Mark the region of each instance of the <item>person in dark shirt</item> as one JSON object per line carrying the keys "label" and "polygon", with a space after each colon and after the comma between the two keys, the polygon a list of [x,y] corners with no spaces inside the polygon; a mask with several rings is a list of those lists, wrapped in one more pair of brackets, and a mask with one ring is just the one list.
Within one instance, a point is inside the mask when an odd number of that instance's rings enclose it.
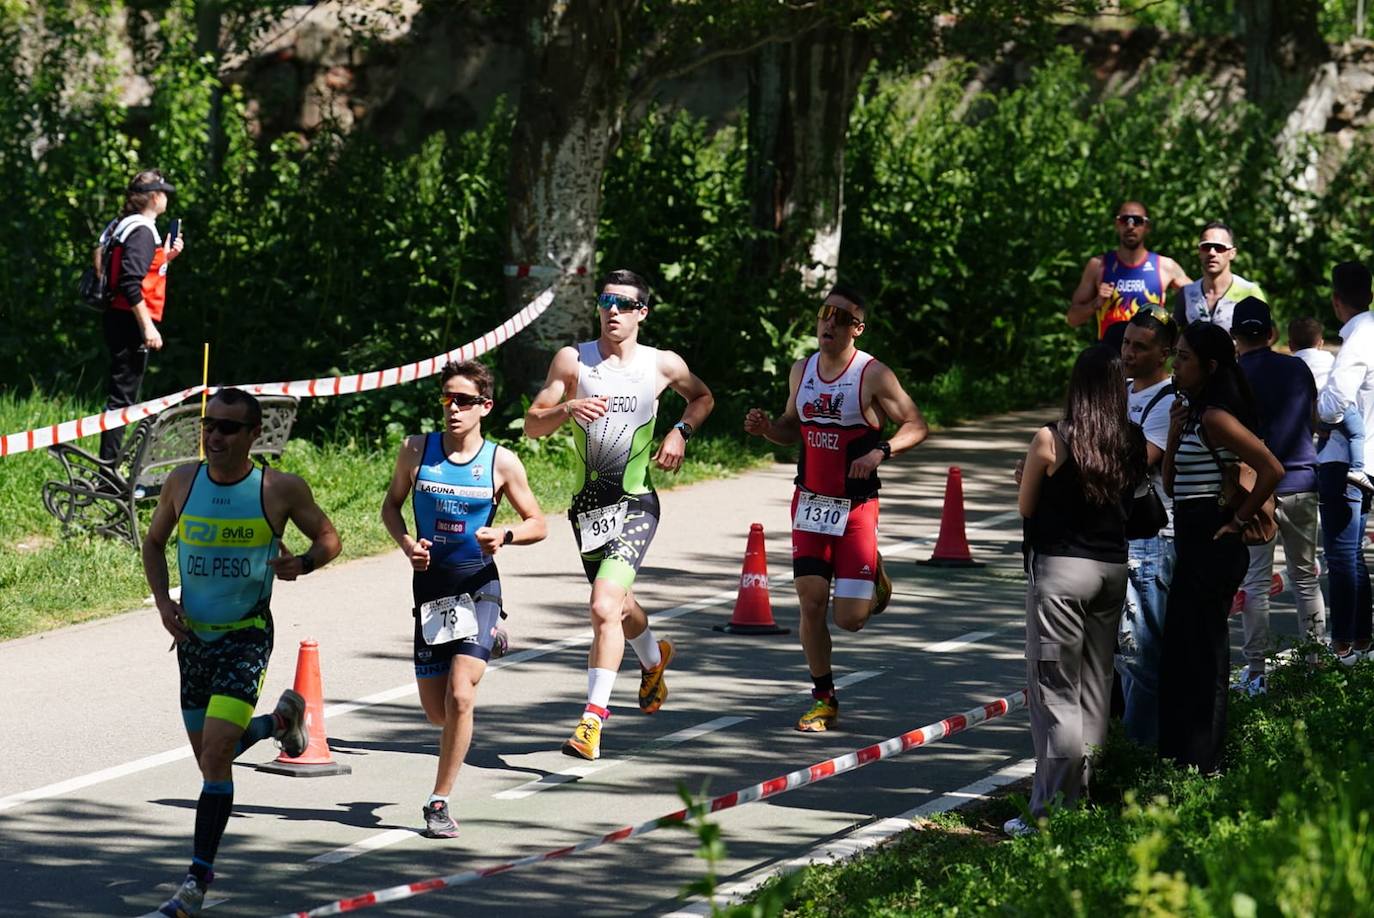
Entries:
{"label": "person in dark shirt", "polygon": [[[1276,489],[1276,519],[1285,551],[1286,565],[1298,606],[1300,637],[1320,641],[1325,637],[1326,610],[1318,579],[1316,557],[1318,534],[1317,458],[1313,442],[1312,420],[1317,391],[1310,368],[1299,358],[1273,352],[1274,330],[1269,307],[1256,297],[1248,297],[1237,303],[1233,315],[1232,333],[1237,345],[1238,363],[1256,397],[1261,437],[1284,468],[1284,475]],[[1265,691],[1266,654],[1269,650],[1269,598],[1275,541],[1249,547],[1249,567],[1241,588],[1245,595],[1243,617],[1247,664],[1233,688],[1254,694]]]}
{"label": "person in dark shirt", "polygon": [[[96,255],[97,269],[103,269],[102,252],[107,245],[113,245],[107,284],[114,294],[103,316],[103,334],[111,362],[107,388],[107,411],[125,407],[137,402],[150,351],[160,350],[164,342],[156,323],[161,321],[165,304],[167,267],[184,249],[184,236],[164,241],[157,231],[156,218],[164,213],[174,187],[155,169],[136,174],[126,193],[126,201],[120,217],[109,225],[102,236]],[[100,458],[113,461],[119,454],[125,430],[118,426],[101,434]]]}

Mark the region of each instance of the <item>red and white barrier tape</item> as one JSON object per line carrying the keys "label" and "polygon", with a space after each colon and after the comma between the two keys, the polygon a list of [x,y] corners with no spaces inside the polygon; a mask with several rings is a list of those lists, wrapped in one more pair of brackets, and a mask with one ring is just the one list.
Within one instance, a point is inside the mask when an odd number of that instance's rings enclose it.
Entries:
{"label": "red and white barrier tape", "polygon": [[[454,350],[402,366],[350,375],[283,382],[246,384],[239,387],[254,394],[284,394],[299,397],[334,396],[384,388],[437,374],[448,361],[472,359],[499,346],[539,318],[553,301],[553,290],[546,290],[496,328]],[[196,385],[173,394],[120,409],[31,430],[0,436],[0,457],[44,448],[126,425],[159,413],[202,391],[205,387]]]}
{"label": "red and white barrier tape", "polygon": [[[928,745],[984,722],[1007,714],[1027,704],[1027,691],[1023,689],[998,700],[864,748],[713,799],[706,806],[713,813],[772,797],[858,768],[918,746]],[[587,839],[577,844],[486,868],[404,884],[344,899],[306,911],[289,913],[278,918],[309,918],[347,913],[477,881],[501,873],[579,853],[647,833],[666,826],[686,822],[688,811],[683,809],[638,825],[625,826],[601,836]]]}

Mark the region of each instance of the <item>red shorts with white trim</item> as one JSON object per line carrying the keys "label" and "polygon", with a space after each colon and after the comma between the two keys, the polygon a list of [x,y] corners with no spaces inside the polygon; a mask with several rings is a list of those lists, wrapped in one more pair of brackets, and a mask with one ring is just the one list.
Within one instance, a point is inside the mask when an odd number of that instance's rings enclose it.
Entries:
{"label": "red shorts with white trim", "polygon": [[[874,593],[877,558],[877,529],[879,514],[879,502],[877,496],[852,504],[843,535],[833,536],[792,529],[793,577],[820,576],[835,582],[834,594],[838,598],[871,599]],[[794,520],[799,499],[799,491],[794,491],[791,509]]]}

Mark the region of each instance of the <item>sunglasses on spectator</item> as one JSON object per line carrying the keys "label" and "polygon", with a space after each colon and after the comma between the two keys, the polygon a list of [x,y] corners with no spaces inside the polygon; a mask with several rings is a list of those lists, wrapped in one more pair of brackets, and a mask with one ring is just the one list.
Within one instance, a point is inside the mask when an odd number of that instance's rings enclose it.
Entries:
{"label": "sunglasses on spectator", "polygon": [[1205,241],[1198,244],[1198,248],[1201,253],[1222,253],[1234,249],[1234,245],[1224,243],[1209,241]]}
{"label": "sunglasses on spectator", "polygon": [[248,422],[236,420],[210,417],[206,416],[201,419],[203,430],[207,433],[213,433],[217,431],[225,436],[231,436],[251,427]]}
{"label": "sunglasses on spectator", "polygon": [[600,309],[609,311],[613,307],[621,312],[625,312],[637,309],[644,308],[646,304],[637,299],[613,293],[601,293],[597,299],[597,304]]}
{"label": "sunglasses on spectator", "polygon": [[1135,214],[1118,214],[1115,219],[1117,223],[1134,227],[1140,227],[1148,225],[1150,221],[1147,216]]}
{"label": "sunglasses on spectator", "polygon": [[439,401],[444,408],[455,406],[461,410],[477,405],[484,404],[492,400],[480,395],[442,393],[439,397]]}
{"label": "sunglasses on spectator", "polygon": [[828,304],[822,304],[817,314],[819,320],[832,320],[837,327],[846,327],[862,324],[862,320],[843,308]]}

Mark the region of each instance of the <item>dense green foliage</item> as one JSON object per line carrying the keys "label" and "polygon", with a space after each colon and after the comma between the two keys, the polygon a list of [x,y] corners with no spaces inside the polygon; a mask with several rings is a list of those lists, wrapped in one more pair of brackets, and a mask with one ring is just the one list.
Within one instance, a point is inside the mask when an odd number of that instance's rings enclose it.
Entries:
{"label": "dense green foliage", "polygon": [[[1053,814],[1038,835],[997,843],[996,826],[1017,812],[1018,801],[1010,798],[968,814],[954,811],[851,863],[811,869],[781,889],[782,914],[796,916],[944,915],[1325,916],[1368,914],[1374,865],[1374,835],[1368,814],[1374,805],[1374,766],[1367,753],[1374,741],[1374,664],[1344,670],[1327,655],[1321,668],[1295,664],[1270,673],[1270,695],[1234,704],[1224,774],[1209,778],[1170,766],[1116,734],[1111,738],[1095,780],[1095,804]],[[756,896],[760,912],[777,915],[778,895],[768,887]]]}

